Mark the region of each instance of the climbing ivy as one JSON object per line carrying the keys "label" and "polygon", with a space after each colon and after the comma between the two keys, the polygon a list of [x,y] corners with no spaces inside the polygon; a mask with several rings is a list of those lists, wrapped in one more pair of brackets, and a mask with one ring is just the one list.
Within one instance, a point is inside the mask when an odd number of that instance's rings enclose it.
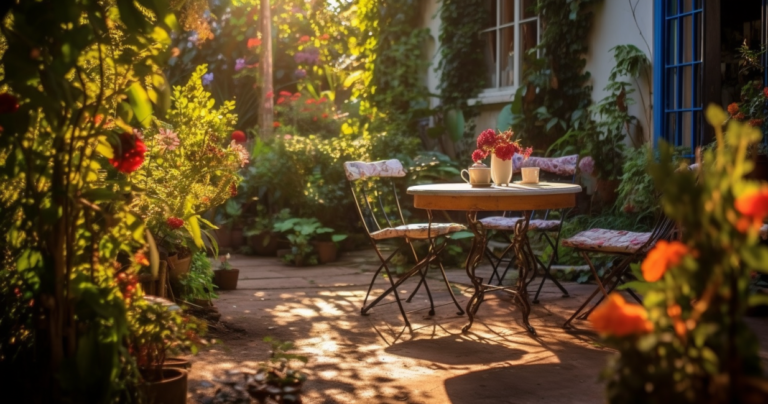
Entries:
{"label": "climbing ivy", "polygon": [[545,148],[559,139],[571,129],[582,127],[591,120],[589,110],[592,88],[588,83],[590,79],[590,73],[584,70],[588,48],[587,43],[593,20],[593,14],[589,7],[600,0],[539,0],[535,9],[540,18],[542,31],[539,45],[528,52],[526,62],[529,67],[526,71],[522,86],[518,89],[511,107],[513,130],[528,144],[533,144],[537,149]]}
{"label": "climbing ivy", "polygon": [[488,18],[484,0],[442,0],[439,12],[441,23],[441,29],[439,35],[441,58],[435,70],[441,74],[439,87],[442,103],[448,109],[466,109],[467,100],[476,97],[486,85],[485,77],[482,73],[485,62],[482,53],[478,50],[483,49],[484,41],[479,34]]}
{"label": "climbing ivy", "polygon": [[421,25],[419,0],[357,0],[359,30],[362,34],[360,41],[360,52],[366,60],[364,84],[356,95],[363,101],[362,113],[371,118],[372,131],[412,137],[416,123],[415,119],[425,115],[429,93],[421,79],[429,61],[423,54],[424,45],[429,36],[429,30],[412,28]]}

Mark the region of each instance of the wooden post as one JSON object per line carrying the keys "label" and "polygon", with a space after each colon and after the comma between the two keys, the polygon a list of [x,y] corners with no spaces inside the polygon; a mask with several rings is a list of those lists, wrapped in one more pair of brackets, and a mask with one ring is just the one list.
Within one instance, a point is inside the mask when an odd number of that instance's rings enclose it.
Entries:
{"label": "wooden post", "polygon": [[262,43],[260,59],[262,84],[261,105],[259,116],[260,134],[261,139],[266,139],[271,138],[273,127],[273,112],[274,108],[273,99],[273,88],[272,43],[271,32],[272,32],[270,0],[261,0],[261,11],[260,15],[261,25],[261,35]]}

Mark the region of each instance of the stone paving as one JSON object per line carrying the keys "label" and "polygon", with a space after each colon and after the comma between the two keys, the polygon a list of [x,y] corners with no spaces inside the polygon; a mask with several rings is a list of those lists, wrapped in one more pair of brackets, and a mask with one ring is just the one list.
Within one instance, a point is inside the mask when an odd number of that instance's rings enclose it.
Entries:
{"label": "stone paving", "polygon": [[[237,291],[221,292],[216,304],[228,331],[217,334],[224,342],[195,356],[189,382],[190,402],[199,402],[216,388],[209,382],[229,369],[252,367],[268,357],[269,346],[261,340],[267,336],[295,342],[298,353],[310,358],[304,370],[310,378],[305,386],[305,403],[603,403],[603,387],[598,378],[612,350],[602,347],[585,321],[575,321],[575,328],[566,332],[560,325],[596,286],[565,283],[572,297],[566,299],[550,282],[544,288],[538,305],[534,305],[530,320],[539,335],[531,336],[522,328],[519,309],[505,293],[497,293],[487,297],[470,332],[461,334],[468,317],[458,315],[444,284],[435,277],[430,282],[436,306],[436,316],[428,317],[429,305],[423,290],[406,307],[414,332],[409,333],[391,297],[364,316],[360,314],[363,299],[377,261],[373,252],[369,250],[345,254],[340,261],[329,265],[297,268],[283,265],[277,258],[234,256],[231,263],[241,272]],[[464,269],[452,269],[447,272],[459,301],[464,306],[471,293]],[[768,361],[768,320],[753,319],[749,322],[761,337],[763,359]],[[401,287],[400,296],[408,296],[418,282],[414,278]],[[378,278],[375,292],[382,292],[389,283],[383,278]],[[490,274],[488,267],[477,272]]]}

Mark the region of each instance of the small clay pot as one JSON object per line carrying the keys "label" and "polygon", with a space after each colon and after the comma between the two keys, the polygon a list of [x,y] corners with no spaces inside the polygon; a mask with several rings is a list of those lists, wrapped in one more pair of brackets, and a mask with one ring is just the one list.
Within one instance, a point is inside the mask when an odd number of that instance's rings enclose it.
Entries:
{"label": "small clay pot", "polygon": [[259,234],[250,236],[248,240],[249,241],[249,245],[256,255],[265,256],[275,256],[278,249],[279,239],[279,235],[275,233],[265,232]]}
{"label": "small clay pot", "polygon": [[189,273],[191,264],[191,256],[188,256],[184,258],[177,258],[173,264],[169,266],[169,273],[170,279],[174,282],[180,281],[180,278]]}
{"label": "small clay pot", "polygon": [[214,270],[214,284],[221,290],[236,290],[239,276],[239,269],[233,269],[218,269]]}
{"label": "small clay pot", "polygon": [[162,368],[162,380],[150,382],[143,382],[142,389],[147,403],[154,404],[186,404],[187,394],[187,384],[188,374],[186,370],[178,368],[169,368]]}
{"label": "small clay pot", "polygon": [[338,252],[338,248],[335,242],[329,241],[313,241],[312,244],[317,253],[319,263],[322,264],[328,263],[336,261]]}

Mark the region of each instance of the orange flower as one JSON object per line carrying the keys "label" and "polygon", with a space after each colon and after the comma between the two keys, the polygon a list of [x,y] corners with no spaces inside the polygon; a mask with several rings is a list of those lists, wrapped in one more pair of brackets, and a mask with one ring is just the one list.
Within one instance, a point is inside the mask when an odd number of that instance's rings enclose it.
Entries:
{"label": "orange flower", "polygon": [[682,309],[679,305],[675,304],[667,307],[667,313],[673,321],[673,325],[675,332],[679,338],[683,339],[686,337],[687,329],[684,322],[681,317],[682,313]]}
{"label": "orange flower", "polygon": [[728,113],[733,116],[737,114],[739,111],[739,107],[737,103],[731,103],[727,108]]}
{"label": "orange flower", "polygon": [[596,308],[588,318],[597,332],[601,334],[621,337],[631,335],[648,333],[653,331],[653,324],[647,320],[648,315],[645,308],[637,304],[628,304],[622,296],[616,292],[608,296],[606,301]]}
{"label": "orange flower", "polygon": [[641,266],[642,273],[646,281],[651,282],[655,282],[662,278],[665,272],[670,268],[680,263],[682,259],[689,251],[686,245],[677,241],[668,242],[664,240],[660,240],[652,250],[648,254]]}
{"label": "orange flower", "polygon": [[749,121],[749,125],[753,127],[757,127],[762,126],[762,125],[764,121],[761,119],[752,119]]}
{"label": "orange flower", "polygon": [[278,122],[273,122],[273,127],[276,128],[281,126],[282,125]]}
{"label": "orange flower", "polygon": [[310,37],[306,35],[300,37],[299,42],[301,44],[309,41],[310,39]]}
{"label": "orange flower", "polygon": [[257,38],[249,38],[247,42],[247,48],[250,49],[254,47],[260,46],[262,42],[261,39]]}
{"label": "orange flower", "polygon": [[745,119],[745,115],[743,113],[739,112],[735,117],[734,115],[734,119],[738,120],[742,120]]}
{"label": "orange flower", "polygon": [[330,38],[329,34],[325,33],[327,34],[323,34],[318,37],[321,41],[326,41]]}
{"label": "orange flower", "polygon": [[134,256],[134,261],[139,264],[145,266],[149,266],[150,264],[149,260],[147,258],[143,252],[137,252]]}
{"label": "orange flower", "polygon": [[737,211],[743,215],[752,217],[755,221],[760,221],[768,215],[768,187],[765,186],[759,190],[748,192],[738,197],[734,204]]}

